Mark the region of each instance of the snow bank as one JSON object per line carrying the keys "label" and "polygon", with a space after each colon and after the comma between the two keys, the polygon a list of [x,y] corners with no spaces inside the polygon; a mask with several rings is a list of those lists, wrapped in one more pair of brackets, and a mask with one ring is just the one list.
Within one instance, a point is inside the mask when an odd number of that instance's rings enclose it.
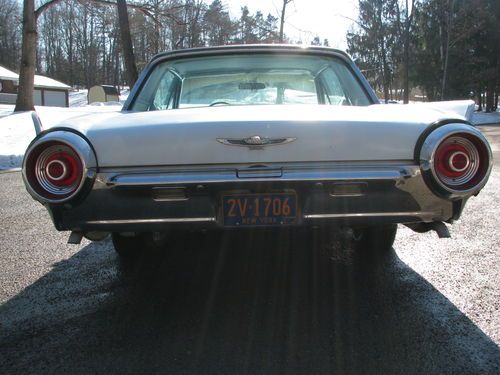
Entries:
{"label": "snow bank", "polygon": [[31,140],[35,137],[35,132],[30,112],[17,113],[0,119],[0,169],[6,169],[20,167],[24,153]]}
{"label": "snow bank", "polygon": [[[88,89],[82,89],[77,91],[69,91],[69,107],[83,107],[88,105]],[[123,87],[120,93],[119,100],[122,105],[125,102],[129,95],[130,91],[128,87]],[[106,105],[104,102],[102,105]]]}
{"label": "snow bank", "polygon": [[14,105],[2,104],[0,104],[0,118],[10,115],[13,111],[14,109]]}
{"label": "snow bank", "polygon": [[88,90],[86,89],[82,89],[84,90],[74,91],[70,91],[69,94],[69,106],[72,107],[82,107],[87,105],[88,104],[88,100],[87,96],[88,94]]}
{"label": "snow bank", "polygon": [[472,123],[475,125],[497,124],[499,124],[500,126],[500,113],[497,109],[497,112],[486,113],[484,112],[475,112],[472,116]]}
{"label": "snow bank", "polygon": [[[24,153],[30,142],[36,135],[30,112],[12,113],[15,106],[11,106],[0,105],[0,169],[5,169],[16,168],[21,166]],[[121,110],[121,106],[87,106],[83,107],[66,108],[56,107],[35,107],[44,128],[47,129],[69,118],[86,114]]]}

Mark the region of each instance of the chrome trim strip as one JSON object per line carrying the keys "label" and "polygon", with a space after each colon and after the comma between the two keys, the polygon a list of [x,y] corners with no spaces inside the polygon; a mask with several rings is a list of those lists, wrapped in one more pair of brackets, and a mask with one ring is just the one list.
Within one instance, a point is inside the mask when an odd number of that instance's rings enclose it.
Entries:
{"label": "chrome trim strip", "polygon": [[436,214],[433,212],[429,212],[416,211],[412,212],[394,212],[386,213],[382,212],[368,213],[353,213],[331,214],[316,214],[304,215],[304,219],[313,219],[336,218],[354,218],[358,217],[362,218],[371,217],[387,217],[410,216],[432,216]]}
{"label": "chrome trim strip", "polygon": [[217,218],[213,217],[200,217],[198,218],[170,218],[148,219],[126,219],[108,220],[104,220],[86,221],[86,224],[130,224],[153,223],[181,223],[204,222],[215,222]]}
{"label": "chrome trim strip", "polygon": [[103,181],[109,186],[115,187],[122,186],[149,186],[175,184],[175,185],[192,184],[226,183],[243,182],[296,181],[325,181],[332,180],[336,181],[371,180],[376,180],[397,181],[419,174],[419,166],[406,166],[396,168],[386,169],[340,170],[323,170],[319,169],[301,170],[288,170],[284,169],[281,177],[251,177],[239,178],[236,169],[229,171],[206,171],[183,173],[165,172],[167,173],[142,173],[116,174],[109,172],[101,175]]}
{"label": "chrome trim strip", "polygon": [[126,174],[161,173],[198,173],[202,172],[209,173],[234,172],[236,170],[255,169],[256,164],[263,168],[276,169],[281,169],[289,171],[314,170],[337,170],[341,171],[374,170],[397,170],[403,168],[419,167],[412,159],[397,159],[395,160],[351,161],[323,161],[303,162],[277,161],[262,163],[237,163],[215,164],[201,164],[195,165],[191,164],[183,165],[176,164],[176,165],[149,166],[145,165],[133,166],[110,166],[100,167],[100,171],[103,173],[118,175]]}
{"label": "chrome trim strip", "polygon": [[184,202],[189,200],[189,198],[187,197],[174,197],[170,198],[164,197],[166,198],[153,197],[153,200],[159,202]]}
{"label": "chrome trim strip", "polygon": [[367,195],[364,193],[336,193],[330,192],[329,195],[331,197],[338,198],[357,197],[361,197]]}

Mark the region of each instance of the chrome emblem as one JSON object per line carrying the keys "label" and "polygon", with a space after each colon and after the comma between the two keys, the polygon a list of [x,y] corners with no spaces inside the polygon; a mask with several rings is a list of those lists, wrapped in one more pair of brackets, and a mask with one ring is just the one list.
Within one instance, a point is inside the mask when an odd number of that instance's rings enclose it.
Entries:
{"label": "chrome emblem", "polygon": [[260,136],[256,135],[257,136],[252,136],[248,138],[243,140],[243,142],[249,145],[262,145],[267,144],[270,142],[269,138],[261,138]]}
{"label": "chrome emblem", "polygon": [[247,138],[235,139],[217,138],[217,141],[221,143],[226,145],[239,146],[246,146],[250,148],[259,149],[265,146],[274,145],[281,145],[285,144],[290,143],[296,140],[296,138],[272,138],[262,137],[258,135],[255,135]]}

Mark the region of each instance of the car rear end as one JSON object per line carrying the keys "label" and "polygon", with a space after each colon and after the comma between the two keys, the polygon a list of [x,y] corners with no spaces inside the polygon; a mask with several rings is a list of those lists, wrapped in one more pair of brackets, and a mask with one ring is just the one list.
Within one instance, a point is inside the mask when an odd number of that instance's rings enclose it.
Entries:
{"label": "car rear end", "polygon": [[194,50],[159,56],[145,69],[121,113],[101,119],[84,118],[40,134],[29,147],[24,160],[23,175],[29,192],[49,209],[56,228],[99,239],[99,233],[127,233],[162,232],[175,228],[223,228],[333,225],[340,228],[379,227],[403,223],[419,231],[435,229],[434,223],[451,222],[459,217],[468,198],[480,191],[487,181],[492,165],[491,151],[483,135],[462,118],[446,118],[432,110],[413,107],[374,105],[376,97],[360,73],[346,55],[330,49],[307,50],[294,47],[265,46]]}

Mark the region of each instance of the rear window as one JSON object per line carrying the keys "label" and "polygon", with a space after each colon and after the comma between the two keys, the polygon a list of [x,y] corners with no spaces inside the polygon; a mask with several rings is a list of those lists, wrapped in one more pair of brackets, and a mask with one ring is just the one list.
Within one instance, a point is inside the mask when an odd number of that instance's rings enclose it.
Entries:
{"label": "rear window", "polygon": [[182,108],[228,105],[264,105],[315,104],[361,106],[372,104],[367,95],[348,67],[341,61],[335,58],[310,55],[274,54],[250,54],[189,58],[164,62],[155,66],[133,103],[132,110],[137,111],[167,110]]}

